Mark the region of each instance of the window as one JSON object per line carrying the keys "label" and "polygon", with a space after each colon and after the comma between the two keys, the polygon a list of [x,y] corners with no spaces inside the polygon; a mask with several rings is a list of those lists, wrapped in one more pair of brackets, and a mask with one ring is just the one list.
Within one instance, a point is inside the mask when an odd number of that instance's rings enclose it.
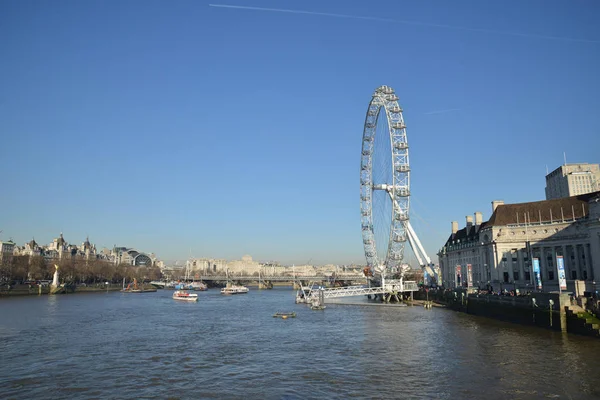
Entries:
{"label": "window", "polygon": [[548,271],[548,280],[554,280],[554,271]]}
{"label": "window", "polygon": [[530,273],[531,272],[527,271],[525,273],[525,279],[526,281],[530,281],[531,279]]}
{"label": "window", "polygon": [[514,281],[518,281],[520,279],[519,274],[519,272],[518,271],[514,271],[513,273],[513,277]]}
{"label": "window", "polygon": [[588,279],[587,272],[585,269],[583,272],[583,279],[586,280]]}
{"label": "window", "polygon": [[504,279],[504,283],[508,283],[509,281],[509,274],[508,272],[504,272],[503,275]]}
{"label": "window", "polygon": [[572,280],[576,280],[577,278],[577,272],[573,270],[572,272],[571,270],[571,276]]}

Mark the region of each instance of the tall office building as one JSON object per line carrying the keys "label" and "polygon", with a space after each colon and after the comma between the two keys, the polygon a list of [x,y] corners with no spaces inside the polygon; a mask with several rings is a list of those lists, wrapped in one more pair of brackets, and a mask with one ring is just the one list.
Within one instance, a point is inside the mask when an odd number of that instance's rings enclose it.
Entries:
{"label": "tall office building", "polygon": [[563,165],[546,175],[546,186],[545,191],[547,200],[568,197],[595,192],[600,190],[600,171],[599,164],[594,164],[582,163],[580,164],[567,164]]}

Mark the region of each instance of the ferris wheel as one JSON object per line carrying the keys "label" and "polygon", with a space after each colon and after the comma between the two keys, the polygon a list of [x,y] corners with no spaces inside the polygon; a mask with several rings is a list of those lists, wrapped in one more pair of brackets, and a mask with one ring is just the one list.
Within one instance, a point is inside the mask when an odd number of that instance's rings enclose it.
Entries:
{"label": "ferris wheel", "polygon": [[393,89],[387,86],[380,86],[374,92],[367,111],[363,132],[360,174],[360,194],[362,235],[367,265],[371,272],[382,277],[398,269],[403,260],[406,239],[412,242],[410,236],[409,212],[410,200],[410,165],[406,129],[401,108],[398,104],[398,98]]}

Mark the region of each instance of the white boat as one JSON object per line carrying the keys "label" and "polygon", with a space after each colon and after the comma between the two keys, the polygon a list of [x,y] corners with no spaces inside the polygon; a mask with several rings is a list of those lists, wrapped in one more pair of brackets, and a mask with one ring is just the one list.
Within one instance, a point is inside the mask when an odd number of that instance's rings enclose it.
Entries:
{"label": "white boat", "polygon": [[172,298],[176,300],[187,301],[198,301],[198,294],[194,293],[190,293],[184,290],[175,290],[173,294]]}
{"label": "white boat", "polygon": [[206,284],[202,282],[197,282],[195,281],[191,283],[191,286],[192,290],[200,291],[204,291],[207,290],[207,286]]}
{"label": "white boat", "polygon": [[249,292],[249,290],[247,287],[239,285],[229,285],[221,289],[221,294],[229,295],[238,294],[244,294]]}

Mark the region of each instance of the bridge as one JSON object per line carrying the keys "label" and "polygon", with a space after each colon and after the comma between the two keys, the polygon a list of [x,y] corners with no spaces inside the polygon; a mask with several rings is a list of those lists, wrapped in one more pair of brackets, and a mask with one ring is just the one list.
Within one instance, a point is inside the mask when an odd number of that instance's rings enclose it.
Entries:
{"label": "bridge", "polygon": [[202,275],[197,279],[204,281],[227,281],[229,280],[247,282],[258,282],[262,281],[279,282],[286,282],[309,281],[317,282],[328,281],[364,281],[366,277],[362,274],[344,274],[322,275],[313,275],[309,276],[301,275],[261,275],[257,276],[251,275],[240,275],[238,276],[229,274],[230,275]]}

